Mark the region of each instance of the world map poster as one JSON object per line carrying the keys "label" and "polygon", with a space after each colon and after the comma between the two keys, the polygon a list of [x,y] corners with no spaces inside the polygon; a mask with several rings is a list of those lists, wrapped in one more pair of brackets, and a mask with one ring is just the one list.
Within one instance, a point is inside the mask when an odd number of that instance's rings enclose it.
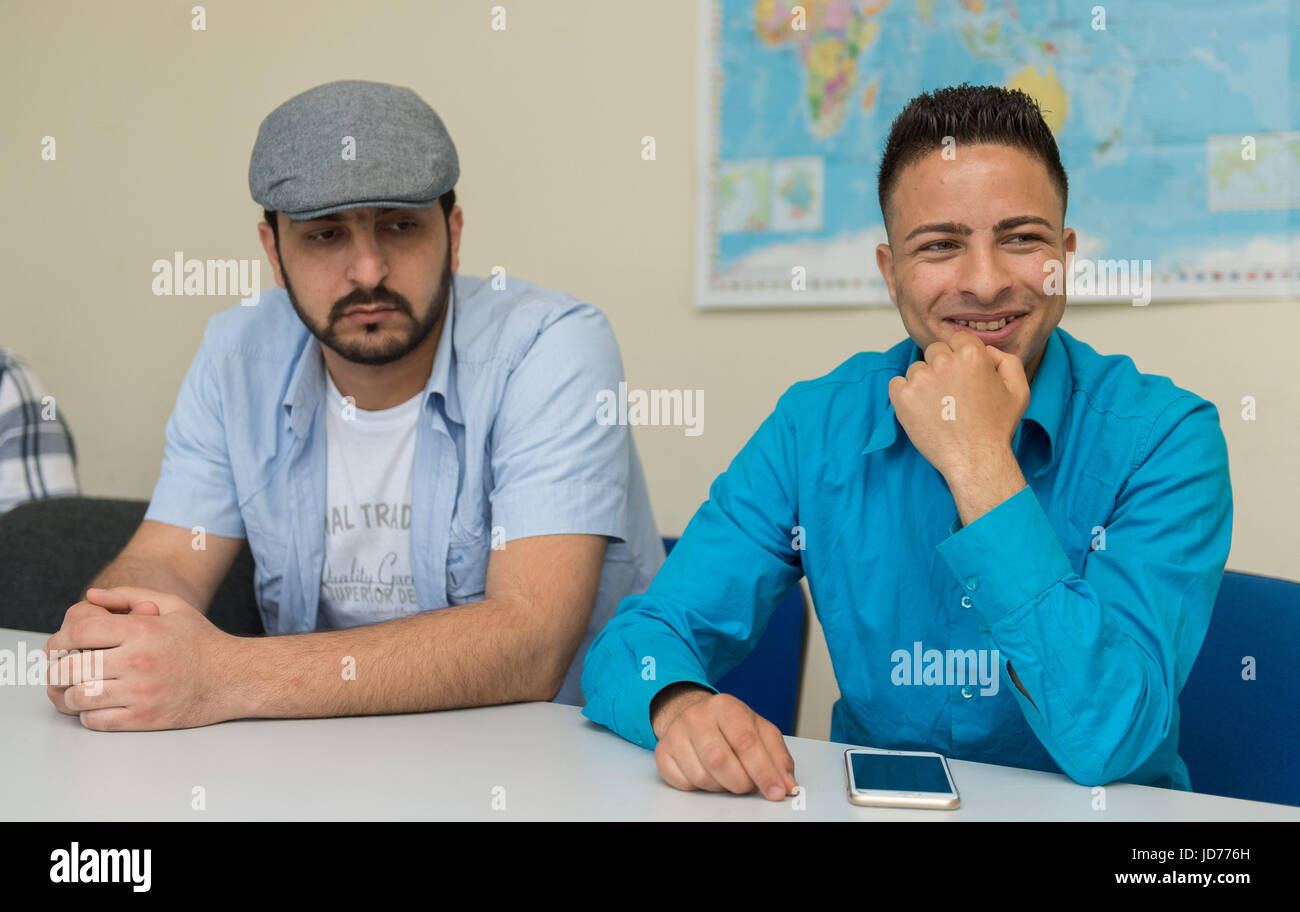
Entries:
{"label": "world map poster", "polygon": [[[1037,100],[1055,137],[1071,184],[1066,223],[1078,232],[1076,259],[1148,265],[1152,300],[1300,297],[1300,3],[1295,0],[1119,0],[1094,4],[1032,0],[700,0],[697,103],[698,183],[696,298],[701,307],[889,304],[887,291],[876,266],[875,247],[886,240],[877,197],[876,173],[891,121],[915,94],[965,82],[1019,88]],[[1099,283],[1080,287],[1068,300],[1120,300]]]}

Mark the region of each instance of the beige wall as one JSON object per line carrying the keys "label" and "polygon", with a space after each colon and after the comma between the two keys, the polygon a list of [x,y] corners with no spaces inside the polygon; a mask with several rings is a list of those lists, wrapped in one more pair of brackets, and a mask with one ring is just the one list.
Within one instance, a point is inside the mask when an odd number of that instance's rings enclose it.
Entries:
{"label": "beige wall", "polygon": [[[0,4],[1,96],[8,123],[0,135],[8,216],[0,226],[6,287],[0,307],[0,344],[19,351],[55,395],[77,438],[83,487],[89,495],[149,497],[163,448],[163,425],[208,317],[235,299],[153,296],[151,263],[179,251],[198,258],[260,257],[255,226],[261,212],[247,195],[247,161],[260,119],[274,106],[307,87],[340,78],[366,78],[412,86],[440,112],[457,143],[463,168],[458,193],[466,214],[461,270],[480,275],[492,267],[574,293],[606,310],[621,341],[628,380],[633,386],[705,389],[706,433],[688,439],[679,428],[640,428],[636,431],[661,529],[678,534],[726,464],[791,382],[825,373],[854,351],[886,349],[905,335],[894,309],[700,313],[692,304],[694,200],[694,7],[688,0],[648,3],[601,0],[506,1],[507,31],[489,30],[490,2],[268,3],[248,0],[207,4],[207,31],[190,31],[190,2],[49,3]],[[1071,307],[1062,325],[1104,353],[1125,352],[1146,372],[1166,375],[1218,405],[1231,453],[1236,516],[1230,568],[1300,578],[1294,522],[1300,511],[1300,392],[1294,351],[1300,336],[1300,307],[1281,302]],[[819,629],[814,626],[799,733],[825,738],[835,691]],[[1257,398],[1258,421],[1240,420],[1243,395]],[[56,137],[58,161],[42,162],[39,142]],[[640,140],[656,137],[657,161],[641,160]]]}

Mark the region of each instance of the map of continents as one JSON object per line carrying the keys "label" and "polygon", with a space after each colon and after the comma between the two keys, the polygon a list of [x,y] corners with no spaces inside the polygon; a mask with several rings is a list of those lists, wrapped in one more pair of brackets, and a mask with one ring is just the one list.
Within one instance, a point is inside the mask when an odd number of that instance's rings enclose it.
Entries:
{"label": "map of continents", "polygon": [[[1300,252],[1296,214],[1300,204],[1300,92],[1286,92],[1300,70],[1292,54],[1300,39],[1300,21],[1288,17],[1288,0],[1240,0],[1227,10],[1216,4],[1152,0],[1087,4],[998,0],[707,0],[703,4],[701,165],[709,181],[700,220],[700,301],[706,305],[755,304],[888,303],[874,260],[874,247],[884,241],[874,175],[889,124],[908,99],[922,91],[965,82],[1020,88],[1037,100],[1057,140],[1072,186],[1067,222],[1080,233],[1079,257],[1151,261],[1156,297],[1294,296]],[[793,267],[805,269],[806,289],[792,289]]]}

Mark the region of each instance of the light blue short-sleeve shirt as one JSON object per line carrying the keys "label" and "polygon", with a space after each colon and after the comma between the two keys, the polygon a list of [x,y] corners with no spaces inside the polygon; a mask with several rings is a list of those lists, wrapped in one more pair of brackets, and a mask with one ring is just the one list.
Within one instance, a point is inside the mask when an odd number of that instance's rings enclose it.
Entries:
{"label": "light blue short-sleeve shirt", "polygon": [[[486,279],[457,275],[422,404],[415,447],[410,548],[415,591],[422,611],[482,600],[491,545],[544,534],[595,534],[609,538],[592,619],[556,701],[581,705],[581,662],[593,639],[625,596],[644,591],[665,557],[629,426],[597,421],[601,391],[616,390],[623,379],[621,356],[609,323],[599,308],[511,276],[499,291]],[[254,556],[256,599],[268,634],[314,632],[323,566],[326,488],[325,367],[319,343],[297,316],[284,289],[276,286],[211,318],[166,427],[166,446],[161,473],[145,518],[221,536],[247,538]]]}

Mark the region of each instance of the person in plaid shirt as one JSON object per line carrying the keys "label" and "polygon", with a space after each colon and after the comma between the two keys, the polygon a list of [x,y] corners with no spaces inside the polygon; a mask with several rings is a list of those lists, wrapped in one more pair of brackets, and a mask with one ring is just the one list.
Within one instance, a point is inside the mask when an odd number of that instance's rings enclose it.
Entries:
{"label": "person in plaid shirt", "polygon": [[80,494],[73,439],[66,425],[57,412],[55,402],[38,380],[11,352],[0,347],[0,514],[26,501],[55,496],[74,496]]}

